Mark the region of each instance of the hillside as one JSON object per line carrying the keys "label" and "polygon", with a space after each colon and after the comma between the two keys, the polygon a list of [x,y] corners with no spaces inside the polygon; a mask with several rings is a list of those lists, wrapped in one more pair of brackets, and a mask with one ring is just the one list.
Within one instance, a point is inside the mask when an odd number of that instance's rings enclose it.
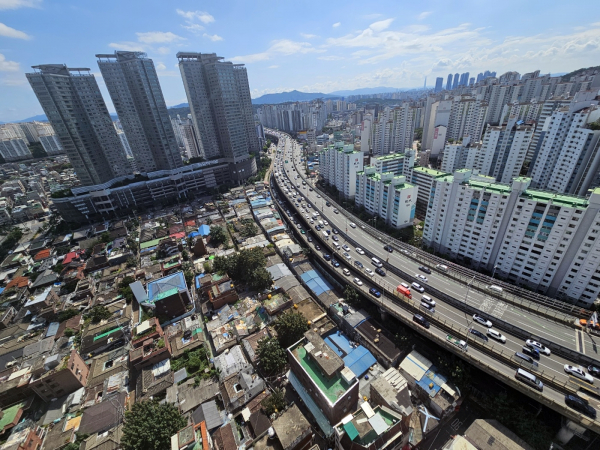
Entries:
{"label": "hillside", "polygon": [[596,71],[600,71],[600,66],[591,66],[593,67],[585,68],[581,68],[566,74],[562,75],[562,80],[567,81],[571,78],[569,77],[580,75],[584,72],[589,71],[591,72]]}
{"label": "hillside", "polygon": [[309,101],[320,98],[335,98],[338,96],[321,93],[306,93],[295,90],[292,91],[272,94],[267,94],[252,100],[252,103],[256,105],[267,104],[275,104],[300,101]]}

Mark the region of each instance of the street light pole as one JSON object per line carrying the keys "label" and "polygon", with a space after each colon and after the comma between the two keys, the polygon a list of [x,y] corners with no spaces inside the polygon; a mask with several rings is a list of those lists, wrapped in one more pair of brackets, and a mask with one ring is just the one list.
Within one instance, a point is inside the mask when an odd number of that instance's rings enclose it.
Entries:
{"label": "street light pole", "polygon": [[493,268],[492,279],[494,278],[495,272],[498,266],[499,265],[495,265]]}

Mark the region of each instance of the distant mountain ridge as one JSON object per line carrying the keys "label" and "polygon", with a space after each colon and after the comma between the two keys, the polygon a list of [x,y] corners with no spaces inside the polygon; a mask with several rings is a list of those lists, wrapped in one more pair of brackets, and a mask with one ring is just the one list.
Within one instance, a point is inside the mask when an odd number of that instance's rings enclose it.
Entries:
{"label": "distant mountain ridge", "polygon": [[265,104],[275,104],[288,102],[305,101],[309,101],[320,98],[336,98],[340,96],[336,95],[333,95],[321,93],[308,93],[292,90],[293,91],[270,94],[266,94],[260,97],[253,99],[252,103],[256,105]]}
{"label": "distant mountain ridge", "polygon": [[406,88],[382,87],[375,87],[373,88],[362,88],[351,90],[345,90],[335,91],[328,94],[333,95],[342,96],[357,95],[366,95],[382,93],[387,93],[394,92],[402,90],[409,90]]}

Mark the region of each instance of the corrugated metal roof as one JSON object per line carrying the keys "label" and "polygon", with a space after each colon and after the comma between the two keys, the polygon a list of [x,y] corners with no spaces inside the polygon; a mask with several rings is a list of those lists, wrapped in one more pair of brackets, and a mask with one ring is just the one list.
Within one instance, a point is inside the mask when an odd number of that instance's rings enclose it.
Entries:
{"label": "corrugated metal roof", "polygon": [[51,322],[46,333],[46,337],[50,337],[55,336],[58,330],[60,324],[57,322]]}
{"label": "corrugated metal roof", "polygon": [[400,364],[400,368],[408,374],[417,381],[421,380],[424,375],[431,366],[433,364],[429,360],[417,352],[413,350]]}

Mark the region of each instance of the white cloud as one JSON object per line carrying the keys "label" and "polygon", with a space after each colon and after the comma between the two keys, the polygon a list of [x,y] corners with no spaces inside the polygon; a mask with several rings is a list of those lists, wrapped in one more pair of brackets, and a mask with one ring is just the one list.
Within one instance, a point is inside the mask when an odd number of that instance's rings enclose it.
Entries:
{"label": "white cloud", "polygon": [[2,23],[0,23],[0,36],[2,36],[12,38],[28,40],[32,37],[23,32],[10,27]]}
{"label": "white cloud", "polygon": [[0,10],[15,9],[26,7],[39,7],[42,1],[43,0],[0,0]]}
{"label": "white cloud", "polygon": [[158,62],[156,65],[156,69],[159,70],[166,70],[166,65],[161,62]]}
{"label": "white cloud", "polygon": [[295,54],[320,53],[325,52],[325,50],[316,48],[307,42],[300,42],[284,39],[271,42],[271,47],[264,52],[243,56],[237,56],[231,59],[233,62],[237,62],[247,64],[260,61],[268,60],[273,57],[282,56],[287,56]]}
{"label": "white cloud", "polygon": [[186,19],[186,21],[193,22],[197,20],[205,24],[211,23],[215,21],[214,17],[210,14],[206,12],[202,11],[184,11],[180,9],[176,9],[177,14],[178,14]]}
{"label": "white cloud", "polygon": [[165,43],[174,42],[184,40],[186,39],[171,32],[147,32],[139,33],[139,32],[135,34],[138,36],[138,40],[143,43],[153,44],[160,43]]}
{"label": "white cloud", "polygon": [[164,47],[158,47],[156,50],[157,53],[164,55],[168,54],[171,52],[170,48],[166,47],[162,46]]}
{"label": "white cloud", "polygon": [[217,35],[218,34],[210,35],[204,32],[203,36],[209,39],[214,42],[221,41],[224,39],[222,37]]}
{"label": "white cloud", "polygon": [[119,50],[128,51],[145,51],[145,46],[138,42],[126,41],[124,42],[115,43],[111,43],[110,42],[109,47]]}
{"label": "white cloud", "polygon": [[335,22],[332,26],[333,28],[337,28],[337,27],[341,26],[341,22],[337,22],[336,24]]}
{"label": "white cloud", "polygon": [[5,56],[2,54],[0,54],[0,71],[5,72],[13,72],[18,71],[20,67],[18,62],[10,61],[6,60]]}
{"label": "white cloud", "polygon": [[423,20],[433,13],[430,11],[426,11],[421,13],[417,16],[418,21],[419,20]]}
{"label": "white cloud", "polygon": [[306,39],[311,39],[318,38],[319,36],[314,34],[300,33],[301,36]]}
{"label": "white cloud", "polygon": [[369,28],[377,32],[379,32],[383,31],[389,27],[393,21],[395,19],[391,18],[373,23],[369,26]]}
{"label": "white cloud", "polygon": [[272,65],[267,68],[272,69],[276,69],[280,67],[277,65]]}
{"label": "white cloud", "polygon": [[200,32],[206,30],[204,29],[206,28],[201,25],[194,23],[189,23],[186,25],[182,25],[182,27],[194,33],[199,34]]}

